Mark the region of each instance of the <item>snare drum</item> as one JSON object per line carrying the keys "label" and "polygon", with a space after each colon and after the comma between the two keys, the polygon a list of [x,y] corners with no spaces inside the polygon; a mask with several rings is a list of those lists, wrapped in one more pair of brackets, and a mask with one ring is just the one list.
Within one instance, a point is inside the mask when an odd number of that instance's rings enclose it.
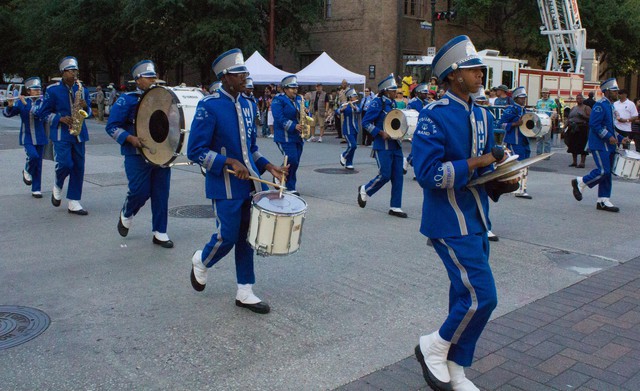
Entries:
{"label": "snare drum", "polygon": [[619,153],[615,155],[613,168],[612,173],[617,176],[623,178],[627,179],[636,180],[640,178],[640,153],[633,151],[628,150],[624,150]]}
{"label": "snare drum", "polygon": [[523,124],[519,128],[522,134],[527,137],[536,138],[542,137],[550,132],[551,126],[551,118],[547,114],[539,112],[537,113],[533,113],[525,113],[522,117]]}
{"label": "snare drum", "polygon": [[302,229],[307,207],[306,202],[300,197],[284,192],[280,198],[280,191],[273,190],[256,193],[252,199],[251,215],[247,241],[256,250],[258,255],[287,255],[298,251],[300,246]]}
{"label": "snare drum", "polygon": [[139,102],[135,125],[136,136],[143,139],[144,146],[140,151],[146,160],[153,164],[165,167],[169,167],[178,164],[190,164],[186,155],[186,151],[190,127],[194,116],[197,104],[205,96],[200,89],[184,87],[167,87],[157,86],[146,91]]}

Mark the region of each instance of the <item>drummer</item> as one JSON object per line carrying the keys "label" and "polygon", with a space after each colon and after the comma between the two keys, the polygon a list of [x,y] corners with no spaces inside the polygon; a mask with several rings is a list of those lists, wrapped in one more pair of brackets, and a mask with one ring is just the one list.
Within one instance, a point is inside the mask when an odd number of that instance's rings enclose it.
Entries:
{"label": "drummer", "polygon": [[349,101],[345,103],[340,107],[339,111],[344,117],[342,124],[343,130],[343,135],[346,139],[348,144],[346,149],[340,156],[340,164],[348,170],[354,170],[353,159],[357,145],[357,139],[359,120],[360,107],[357,104],[358,97],[357,93],[353,88],[349,88],[346,92],[346,96]]}
{"label": "drummer", "polygon": [[[530,157],[531,152],[528,138],[521,132],[519,127],[523,124],[522,118],[526,111],[525,107],[527,95],[525,87],[520,86],[513,90],[512,96],[514,103],[506,108],[498,121],[497,126],[506,132],[505,139],[507,146],[513,153],[518,155],[518,160],[523,160]],[[527,193],[526,188],[528,172],[528,168],[525,168],[523,176],[520,182],[519,189],[515,192],[515,196],[524,199],[532,199],[532,196]]]}
{"label": "drummer", "polygon": [[630,143],[629,139],[615,132],[613,103],[618,97],[618,85],[615,78],[610,78],[601,83],[600,88],[603,93],[604,97],[594,104],[589,121],[589,127],[588,148],[592,153],[597,167],[584,177],[577,177],[571,181],[574,196],[578,202],[582,200],[585,187],[593,188],[598,185],[598,196],[596,209],[611,212],[619,212],[619,207],[614,206],[610,200],[612,189],[612,181],[611,172],[618,143]]}
{"label": "drummer", "polygon": [[[247,241],[252,195],[255,191],[266,190],[260,182],[249,180],[249,176],[259,178],[259,174],[268,171],[274,176],[282,178],[287,169],[275,166],[260,154],[256,140],[255,113],[253,103],[241,95],[245,91],[248,72],[240,49],[232,49],[220,55],[212,64],[213,71],[222,83],[222,87],[198,103],[188,142],[187,153],[189,159],[200,164],[206,171],[206,197],[212,200],[213,211],[216,217],[216,230],[202,250],[196,250],[192,257],[191,284],[197,292],[205,289],[208,270],[229,253],[234,246],[237,283],[236,306],[246,308],[256,313],[265,314],[270,311],[269,305],[254,294],[252,288],[255,281],[253,251]],[[236,173],[231,174],[229,169]]]}
{"label": "drummer", "polygon": [[362,127],[374,137],[373,148],[373,153],[379,169],[379,174],[366,184],[359,186],[357,200],[360,207],[365,208],[369,196],[374,194],[390,181],[392,185],[389,215],[406,219],[407,215],[401,208],[403,184],[403,153],[401,147],[401,140],[394,140],[383,129],[384,120],[386,116],[395,106],[395,99],[397,88],[394,75],[391,74],[378,84],[379,94],[371,103],[362,121]]}
{"label": "drummer", "polygon": [[171,168],[158,166],[146,161],[140,152],[145,140],[136,136],[134,123],[139,102],[143,93],[148,90],[156,83],[157,75],[154,63],[150,60],[143,60],[132,66],[131,73],[136,83],[137,89],[131,92],[126,92],[119,97],[111,109],[105,131],[121,146],[121,153],[124,157],[124,167],[128,182],[128,191],[122,208],[120,212],[117,227],[118,232],[122,237],[126,237],[132,225],[134,217],[147,201],[151,199],[153,243],[164,248],[172,248],[174,245],[167,235],[168,211],[168,203],[170,188]]}
{"label": "drummer", "polygon": [[[422,83],[414,88],[415,97],[410,100],[408,104],[408,109],[416,110],[418,113],[429,103],[429,87],[426,83]],[[413,156],[411,151],[406,159],[406,163],[403,166],[403,171],[406,175],[408,165],[412,165]]]}

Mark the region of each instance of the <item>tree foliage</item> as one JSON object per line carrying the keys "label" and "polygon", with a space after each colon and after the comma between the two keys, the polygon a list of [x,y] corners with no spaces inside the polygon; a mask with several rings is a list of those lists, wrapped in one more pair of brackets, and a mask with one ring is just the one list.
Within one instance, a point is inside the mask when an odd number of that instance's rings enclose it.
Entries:
{"label": "tree foliage", "polygon": [[[541,24],[537,2],[532,0],[455,0],[455,6],[460,20],[486,33],[489,38],[485,41],[476,42],[476,46],[496,48],[505,54],[520,58],[525,57],[535,59],[541,64],[545,64],[547,55],[550,49],[547,37],[541,35],[539,31]],[[626,74],[638,70],[638,60],[640,53],[640,3],[636,0],[580,0],[579,7],[582,25],[587,31],[587,48],[595,49],[601,64],[607,64],[600,67],[601,73]]]}
{"label": "tree foliage", "polygon": [[[0,0],[0,22],[0,30],[3,38],[0,42],[0,73],[26,75],[57,76],[58,59],[71,54],[79,59],[82,80],[95,80],[96,72],[107,72],[110,80],[115,81],[128,74],[131,66],[141,59],[155,60],[161,77],[165,77],[169,69],[179,69],[187,65],[199,70],[202,83],[212,79],[210,68],[213,59],[222,52],[235,47],[241,48],[247,57],[255,50],[266,51],[270,0],[33,0],[26,2],[19,0]],[[300,26],[316,21],[320,14],[321,1],[276,0],[277,45],[286,48],[294,48],[309,37]]]}

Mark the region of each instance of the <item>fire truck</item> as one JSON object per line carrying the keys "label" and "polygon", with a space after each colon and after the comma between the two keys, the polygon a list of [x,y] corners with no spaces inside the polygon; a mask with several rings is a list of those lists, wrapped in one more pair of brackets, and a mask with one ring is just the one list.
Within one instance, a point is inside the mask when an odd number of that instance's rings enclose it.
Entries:
{"label": "fire truck", "polygon": [[[586,96],[592,91],[597,98],[600,94],[598,76],[598,65],[595,50],[586,48],[586,30],[582,27],[578,7],[576,0],[537,0],[542,23],[540,33],[549,37],[550,49],[545,70],[529,68],[527,61],[500,55],[499,51],[491,49],[480,50],[478,54],[488,66],[484,76],[484,87],[488,88],[505,85],[510,89],[523,85],[528,91],[527,106],[535,105],[540,96],[540,91],[544,88],[548,89],[552,97],[558,96],[566,103],[570,104],[575,101],[576,94],[581,93]],[[421,56],[406,63],[406,70],[416,76],[420,82],[426,82],[430,76],[433,56]]]}

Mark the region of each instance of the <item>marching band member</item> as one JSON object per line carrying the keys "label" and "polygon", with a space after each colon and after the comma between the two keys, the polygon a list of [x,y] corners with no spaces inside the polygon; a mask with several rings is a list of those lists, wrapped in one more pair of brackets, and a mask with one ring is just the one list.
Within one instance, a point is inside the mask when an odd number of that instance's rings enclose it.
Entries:
{"label": "marching band member", "polygon": [[[408,108],[419,112],[429,103],[428,99],[429,95],[429,87],[426,83],[422,83],[415,87],[414,91],[415,93],[415,97],[409,101]],[[407,165],[412,165],[413,155],[411,151],[406,159],[406,164],[403,164],[405,174],[409,166]]]}
{"label": "marching band member", "polygon": [[151,199],[153,243],[165,248],[173,248],[173,243],[167,235],[168,211],[168,203],[170,188],[171,169],[148,163],[138,150],[143,147],[144,140],[135,136],[135,127],[134,123],[139,102],[143,93],[153,86],[157,79],[155,64],[150,60],[143,60],[134,65],[131,72],[137,86],[137,90],[123,94],[118,98],[111,110],[106,127],[106,131],[115,141],[121,145],[121,153],[124,157],[124,166],[128,182],[128,192],[123,206],[119,214],[117,229],[121,237],[126,237],[132,224],[133,218],[149,199]]}
{"label": "marching band member", "polygon": [[298,88],[297,77],[294,75],[288,75],[282,79],[281,84],[284,92],[275,96],[272,102],[271,108],[274,120],[274,140],[282,154],[288,156],[288,163],[289,167],[286,185],[287,189],[296,195],[300,194],[296,191],[297,175],[297,170],[300,164],[304,144],[301,135],[304,127],[298,123],[299,117],[305,109],[302,105],[302,98],[297,95]]}
{"label": "marching band member", "polygon": [[258,108],[258,102],[257,98],[253,95],[254,88],[253,79],[250,77],[246,77],[246,85],[245,90],[242,94],[243,97],[251,102],[253,102],[255,106],[256,119],[255,124],[257,129],[258,122],[261,122],[261,116],[260,111]]}
{"label": "marching band member", "polygon": [[571,181],[574,196],[579,202],[584,197],[582,193],[585,187],[593,188],[598,185],[598,192],[597,209],[612,212],[619,212],[619,208],[613,205],[610,200],[612,188],[612,171],[616,149],[618,143],[630,143],[629,139],[615,132],[613,102],[617,100],[619,87],[615,78],[610,78],[601,83],[600,88],[603,93],[604,97],[593,106],[589,122],[588,148],[592,153],[597,167],[584,177],[577,177]]}
{"label": "marching band member", "polygon": [[34,115],[42,103],[42,99],[38,97],[41,93],[41,80],[37,77],[31,77],[25,80],[24,85],[28,92],[28,97],[19,96],[18,100],[14,99],[8,100],[8,107],[4,107],[3,114],[6,117],[10,117],[20,115],[21,119],[21,125],[19,139],[20,145],[23,145],[27,156],[25,166],[23,170],[23,181],[27,186],[31,186],[32,196],[35,198],[42,198],[41,188],[42,168],[42,161],[45,147],[48,143],[43,122],[42,120]]}
{"label": "marching band member", "polygon": [[[78,78],[78,62],[75,57],[69,56],[62,59],[59,64],[59,69],[62,75],[62,81],[47,87],[42,105],[35,114],[46,122],[45,126],[50,125],[50,138],[53,142],[55,155],[55,181],[51,201],[55,207],[61,206],[62,190],[65,181],[68,176],[69,180],[67,193],[69,214],[85,215],[89,214],[80,203],[83,185],[85,161],[85,143],[89,138],[86,122],[83,121],[80,133],[76,136],[70,134],[69,129],[73,124],[72,113],[76,100],[76,96],[79,86],[76,82]],[[78,102],[81,109],[86,110],[87,114],[91,115],[89,93],[86,87],[83,91],[83,98]]]}
{"label": "marching band member", "polygon": [[[515,102],[505,109],[502,116],[499,120],[497,126],[505,131],[505,142],[510,150],[514,153],[518,155],[518,160],[523,160],[530,157],[531,152],[528,138],[522,134],[519,127],[523,124],[522,117],[526,111],[525,107],[527,95],[525,88],[521,86],[513,90],[512,98]],[[527,199],[532,199],[532,196],[527,193],[526,189],[528,173],[528,168],[525,168],[523,176],[518,190],[515,194],[516,197]]]}
{"label": "marching band member", "polygon": [[434,248],[443,262],[450,280],[449,313],[440,329],[421,338],[415,351],[426,381],[435,390],[478,390],[464,374],[464,368],[471,365],[476,343],[497,303],[496,287],[489,263],[489,247],[487,232],[490,228],[488,197],[496,201],[501,194],[513,190],[516,182],[496,182],[468,187],[469,181],[493,170],[493,163],[504,158],[504,150],[493,146],[493,120],[487,110],[475,105],[469,95],[481,88],[484,64],[467,36],[458,36],[447,43],[439,50],[433,61],[434,74],[450,86],[443,98],[430,104],[421,112],[413,139],[414,169],[424,195],[421,233],[432,239]]}
{"label": "marching band member", "polygon": [[389,215],[406,218],[407,214],[401,210],[403,181],[403,156],[400,140],[391,139],[383,129],[384,119],[389,112],[396,107],[394,101],[396,95],[397,87],[394,75],[390,75],[378,84],[379,94],[372,102],[362,122],[363,128],[374,137],[373,150],[379,170],[379,174],[366,184],[359,187],[357,200],[360,207],[364,209],[368,198],[382,188],[387,182],[391,181],[392,186]]}
{"label": "marching band member", "polygon": [[[255,120],[257,109],[254,104],[243,97],[248,72],[240,49],[232,49],[220,55],[212,64],[213,71],[222,82],[222,89],[206,97],[198,103],[188,142],[187,154],[189,159],[200,164],[206,171],[206,197],[211,199],[216,218],[216,231],[203,249],[195,252],[192,258],[191,285],[197,291],[201,291],[206,287],[208,269],[226,256],[235,245],[235,256],[237,283],[236,305],[264,315],[270,311],[269,305],[257,297],[252,290],[255,279],[253,257],[253,250],[246,240],[249,227],[252,193],[264,189],[261,183],[248,180],[249,176],[257,177],[266,170],[276,177],[282,177],[286,169],[272,165],[258,150]],[[228,167],[235,172],[234,176],[227,172]]]}
{"label": "marching band member", "polygon": [[343,131],[343,135],[346,139],[348,144],[346,149],[340,156],[340,164],[348,170],[353,170],[353,159],[357,145],[357,139],[360,109],[357,103],[358,97],[357,93],[353,88],[349,88],[346,92],[346,96],[349,101],[340,107],[339,111],[343,116],[344,119],[342,125]]}

